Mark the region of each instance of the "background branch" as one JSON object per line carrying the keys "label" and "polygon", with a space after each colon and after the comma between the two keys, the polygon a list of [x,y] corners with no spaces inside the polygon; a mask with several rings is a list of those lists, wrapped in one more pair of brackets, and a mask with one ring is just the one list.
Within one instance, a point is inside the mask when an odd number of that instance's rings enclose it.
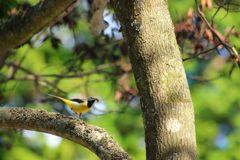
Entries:
{"label": "background branch", "polygon": [[229,54],[233,55],[232,49],[231,48],[228,44],[223,41],[212,27],[210,24],[206,19],[201,12],[201,11],[198,4],[197,0],[195,0],[195,2],[197,6],[197,10],[200,17],[206,24],[211,31],[213,35],[217,38],[224,47],[228,50]]}
{"label": "background branch", "polygon": [[27,42],[30,38],[53,20],[63,12],[72,4],[76,1],[74,0],[48,0],[50,1],[45,0],[40,2],[26,11],[22,14],[15,15],[13,18],[8,20],[0,26],[0,67],[1,69],[4,64],[4,60],[7,56],[6,52],[11,49]]}

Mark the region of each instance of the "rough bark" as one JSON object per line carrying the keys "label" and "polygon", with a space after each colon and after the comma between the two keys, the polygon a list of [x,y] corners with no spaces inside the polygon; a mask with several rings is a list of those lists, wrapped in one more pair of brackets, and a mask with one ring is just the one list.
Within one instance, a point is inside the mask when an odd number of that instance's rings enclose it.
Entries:
{"label": "rough bark", "polygon": [[7,56],[7,51],[15,47],[27,42],[31,37],[37,33],[44,27],[47,25],[52,21],[59,15],[65,11],[70,5],[76,1],[77,0],[45,0],[40,2],[36,5],[32,7],[24,13],[17,15],[3,23],[0,27],[0,70],[4,64],[4,61]]}
{"label": "rough bark", "polygon": [[40,110],[27,108],[0,108],[0,127],[4,128],[23,129],[49,133],[68,139],[83,146],[87,148],[96,154],[100,158],[104,160],[126,160],[131,159],[128,154],[124,151],[114,139],[110,136],[107,133],[104,129],[88,124],[82,120],[77,119],[69,116],[65,116],[61,114],[48,112],[44,110]]}
{"label": "rough bark", "polygon": [[132,64],[133,71],[140,96],[145,134],[147,159],[176,160],[174,159],[185,160],[197,160],[194,118],[193,106],[180,53],[176,41],[174,33],[174,28],[169,14],[167,0],[150,0],[146,1],[142,0],[120,0],[111,0],[111,2],[116,14],[120,21],[124,37],[128,45],[130,60]]}

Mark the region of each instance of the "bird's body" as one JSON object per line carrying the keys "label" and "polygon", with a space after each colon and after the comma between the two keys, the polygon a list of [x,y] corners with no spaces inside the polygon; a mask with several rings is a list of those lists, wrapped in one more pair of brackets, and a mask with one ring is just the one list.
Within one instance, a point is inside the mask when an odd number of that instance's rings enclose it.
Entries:
{"label": "bird's body", "polygon": [[92,106],[95,101],[99,101],[99,99],[91,97],[86,100],[78,99],[67,99],[60,97],[50,94],[47,95],[49,95],[57,98],[61,100],[68,105],[70,109],[74,111],[75,113],[79,113],[81,117],[82,112],[83,113],[86,112],[91,109]]}

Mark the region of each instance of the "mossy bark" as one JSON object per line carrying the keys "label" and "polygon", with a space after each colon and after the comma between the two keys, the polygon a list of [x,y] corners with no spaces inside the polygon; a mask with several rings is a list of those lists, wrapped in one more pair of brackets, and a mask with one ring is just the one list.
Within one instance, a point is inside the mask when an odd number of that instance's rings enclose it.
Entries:
{"label": "mossy bark", "polygon": [[197,159],[196,148],[195,126],[194,123],[194,111],[192,102],[181,57],[176,40],[174,32],[174,29],[168,9],[168,5],[166,0],[150,0],[146,1],[140,0],[131,0],[127,1],[123,0],[111,0],[111,3],[121,23],[124,37],[128,45],[130,58],[141,101],[141,105],[143,114],[143,120],[145,131],[145,135],[147,159],[156,159],[167,160],[171,159],[192,160]]}
{"label": "mossy bark", "polygon": [[15,108],[0,108],[0,128],[4,128],[23,129],[36,131],[48,133],[62,137],[72,141],[81,145],[87,148],[97,155],[100,159],[105,160],[118,160],[122,159],[127,160],[131,160],[130,156],[126,153],[118,143],[102,128],[88,124],[82,120],[69,116],[67,116],[57,113],[48,112],[44,110],[33,109],[29,108],[23,108],[19,107]]}

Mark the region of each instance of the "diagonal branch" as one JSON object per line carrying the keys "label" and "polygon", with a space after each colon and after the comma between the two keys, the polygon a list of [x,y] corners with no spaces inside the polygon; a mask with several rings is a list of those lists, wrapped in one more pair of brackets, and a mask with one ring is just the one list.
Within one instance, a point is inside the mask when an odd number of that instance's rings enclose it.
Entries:
{"label": "diagonal branch", "polygon": [[81,120],[68,116],[63,115],[58,113],[51,113],[44,110],[33,109],[27,108],[0,108],[0,127],[4,128],[23,129],[49,133],[65,138],[81,145],[87,148],[96,154],[100,158],[106,160],[110,160],[123,159],[127,160],[131,159],[129,156],[110,135],[108,135],[106,131],[102,128],[91,125]]}
{"label": "diagonal branch", "polygon": [[11,19],[8,20],[0,26],[0,69],[2,68],[4,64],[4,60],[7,56],[7,51],[15,47],[23,44],[27,42],[33,35],[37,33],[43,28],[56,18],[62,13],[72,4],[77,0],[45,0],[40,2],[26,11],[22,14],[16,15]]}
{"label": "diagonal branch", "polygon": [[230,46],[226,43],[225,44],[224,40],[222,40],[216,32],[209,23],[201,12],[200,7],[199,9],[198,1],[196,0],[195,1],[197,8],[198,13],[200,17],[206,24],[211,31],[212,33],[220,42],[226,49],[229,53],[229,54],[234,55],[232,50]]}

